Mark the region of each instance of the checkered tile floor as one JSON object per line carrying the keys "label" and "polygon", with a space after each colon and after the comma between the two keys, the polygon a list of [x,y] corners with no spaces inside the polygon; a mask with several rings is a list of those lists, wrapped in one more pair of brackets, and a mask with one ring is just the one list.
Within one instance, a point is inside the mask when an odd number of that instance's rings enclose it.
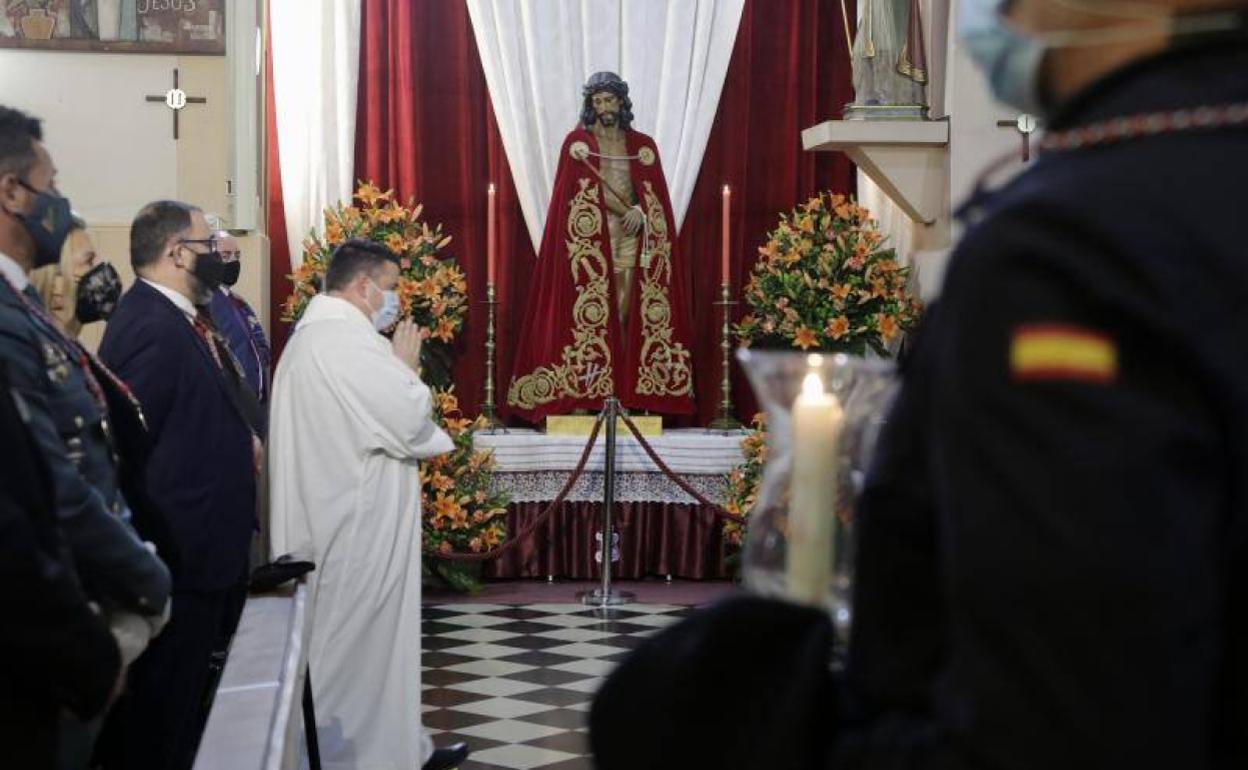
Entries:
{"label": "checkered tile floor", "polygon": [[425,606],[423,617],[423,721],[438,746],[465,740],[473,751],[462,770],[529,769],[569,770],[592,769],[586,732],[589,704],[604,675],[645,637],[689,613],[687,606],[630,604],[612,611],[611,618],[601,617],[598,611],[574,604],[543,604],[512,606],[482,604]]}

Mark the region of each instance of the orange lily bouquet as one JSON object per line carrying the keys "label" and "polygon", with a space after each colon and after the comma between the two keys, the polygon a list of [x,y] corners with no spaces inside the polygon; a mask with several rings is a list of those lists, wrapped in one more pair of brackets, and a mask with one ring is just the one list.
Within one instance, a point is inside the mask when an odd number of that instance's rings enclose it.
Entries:
{"label": "orange lily bouquet", "polygon": [[474,450],[473,432],[486,426],[483,416],[474,421],[462,416],[455,395],[449,391],[435,392],[434,417],[453,439],[455,450],[420,463],[425,548],[442,554],[459,553],[479,553],[502,544],[507,534],[505,515],[509,497],[494,490],[493,473],[496,466],[492,452]]}
{"label": "orange lily bouquet", "polygon": [[781,217],[778,226],[770,234],[743,292],[751,311],[736,325],[735,332],[742,344],[760,347],[887,355],[902,333],[914,327],[922,307],[908,287],[910,268],[899,266],[893,249],[883,247],[884,238],[867,210],[841,194],[822,193]]}
{"label": "orange lily bouquet", "polygon": [[468,306],[466,278],[446,249],[452,238],[443,234],[441,224],[431,227],[421,219],[422,207],[410,201],[404,206],[395,197],[393,191],[382,191],[370,183],[361,182],[349,206],[339,203],[325,209],[323,232],[313,231],[303,243],[303,261],[291,277],[295,288],[283,306],[283,320],[291,322],[300,317],[309,300],[319,292],[324,273],[334,248],[347,239],[364,238],[384,245],[399,258],[401,272],[397,288],[401,303],[400,318],[411,318],[422,328],[429,330],[429,337],[422,349],[422,369],[431,385],[445,387],[450,383],[451,344],[464,326]]}
{"label": "orange lily bouquet", "polygon": [[[296,322],[319,290],[334,248],[349,238],[363,238],[383,244],[400,259],[400,277],[397,289],[401,302],[401,318],[410,318],[430,332],[421,352],[422,376],[434,391],[433,419],[454,439],[454,451],[421,463],[424,547],[441,554],[482,552],[501,543],[506,537],[505,510],[510,498],[493,490],[492,476],[495,464],[491,453],[473,450],[473,433],[485,423],[462,417],[451,381],[451,345],[464,326],[468,305],[466,278],[446,248],[452,239],[444,235],[440,224],[432,228],[421,220],[422,207],[410,200],[406,206],[398,202],[392,192],[362,181],[348,206],[340,203],[325,209],[323,232],[313,231],[303,243],[303,262],[291,277],[295,289],[283,305],[283,321]],[[471,570],[452,563],[442,563],[435,569],[453,586],[470,591],[479,586]]]}
{"label": "orange lily bouquet", "polygon": [[[728,513],[743,517],[748,516],[755,503],[768,451],[765,416],[762,412],[755,414],[751,422],[752,428],[739,443],[745,460],[729,472],[723,508]],[[740,550],[746,531],[746,522],[729,521],[724,524],[723,535],[730,551]]]}

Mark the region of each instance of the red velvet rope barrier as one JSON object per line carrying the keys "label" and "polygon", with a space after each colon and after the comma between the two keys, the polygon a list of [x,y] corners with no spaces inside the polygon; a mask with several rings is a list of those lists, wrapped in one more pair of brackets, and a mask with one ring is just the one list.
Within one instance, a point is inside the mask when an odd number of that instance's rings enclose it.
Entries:
{"label": "red velvet rope barrier", "polygon": [[745,517],[731,514],[726,511],[719,505],[708,500],[668,467],[653,448],[646,440],[628,415],[621,411],[620,416],[630,431],[650,458],[663,474],[701,505],[710,508],[712,513],[723,520],[739,523],[745,521]]}
{"label": "red velvet rope barrier", "polygon": [[544,524],[563,502],[583,473],[591,454],[604,419],[603,414],[599,414],[592,428],[588,441],[578,462],[571,475],[559,493],[537,517],[504,543],[491,550],[478,553],[442,553],[435,550],[425,550],[425,556],[448,561],[465,562],[480,562],[496,558],[527,537],[540,526]]}

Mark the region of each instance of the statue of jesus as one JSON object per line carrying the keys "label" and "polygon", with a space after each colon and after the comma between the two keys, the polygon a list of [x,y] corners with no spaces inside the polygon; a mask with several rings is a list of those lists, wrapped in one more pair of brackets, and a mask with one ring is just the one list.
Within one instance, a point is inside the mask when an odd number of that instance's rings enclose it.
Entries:
{"label": "statue of jesus", "polygon": [[528,307],[524,315],[507,402],[514,413],[535,422],[548,415],[601,407],[605,398],[614,394],[626,408],[669,414],[687,414],[693,411],[686,273],[678,264],[671,204],[654,139],[632,128],[632,107],[627,83],[613,72],[593,74],[584,87],[580,122],[563,143]]}

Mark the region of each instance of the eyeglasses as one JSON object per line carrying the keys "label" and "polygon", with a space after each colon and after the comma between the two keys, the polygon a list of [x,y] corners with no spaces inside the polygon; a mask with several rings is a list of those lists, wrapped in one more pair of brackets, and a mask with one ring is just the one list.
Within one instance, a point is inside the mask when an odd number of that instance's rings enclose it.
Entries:
{"label": "eyeglasses", "polygon": [[17,180],[18,184],[33,194],[38,195],[46,192],[55,195],[60,195],[60,193],[55,184],[56,183],[52,183],[44,190],[38,190],[27,181],[19,177]]}
{"label": "eyeglasses", "polygon": [[198,244],[207,245],[209,252],[217,251],[218,240],[214,238],[208,238],[206,239],[179,239],[178,244]]}

